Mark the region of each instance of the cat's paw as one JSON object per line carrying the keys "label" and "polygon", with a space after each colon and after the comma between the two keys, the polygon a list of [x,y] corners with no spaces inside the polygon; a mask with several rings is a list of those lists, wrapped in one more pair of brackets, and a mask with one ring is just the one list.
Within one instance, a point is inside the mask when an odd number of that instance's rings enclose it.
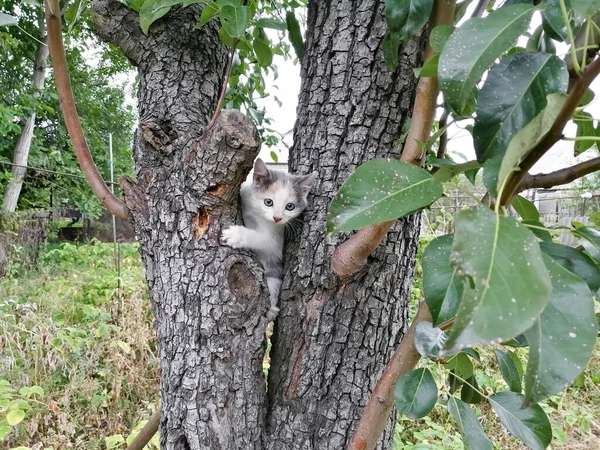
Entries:
{"label": "cat's paw", "polygon": [[242,226],[232,226],[222,232],[222,242],[227,245],[234,248],[242,248],[245,246],[246,238],[246,228]]}
{"label": "cat's paw", "polygon": [[268,321],[272,321],[278,316],[279,312],[279,308],[274,306],[272,306],[269,311],[268,311],[266,316]]}

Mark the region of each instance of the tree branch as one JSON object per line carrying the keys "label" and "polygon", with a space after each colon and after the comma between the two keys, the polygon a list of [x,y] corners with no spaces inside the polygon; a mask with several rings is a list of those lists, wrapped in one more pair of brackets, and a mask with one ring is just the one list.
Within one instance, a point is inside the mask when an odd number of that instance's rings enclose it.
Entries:
{"label": "tree branch", "polygon": [[125,204],[114,195],[103,180],[94,163],[85,139],[75,104],[62,39],[62,27],[58,0],[45,0],[45,10],[48,29],[48,47],[54,71],[54,75],[61,108],[69,135],[71,139],[78,162],[95,195],[97,196],[104,207],[116,216],[123,220],[127,220],[129,216],[129,211]]}
{"label": "tree branch", "polygon": [[518,170],[513,172],[506,184],[502,198],[499,200],[503,206],[509,203],[517,192],[522,180],[533,166],[562,136],[562,132],[566,124],[571,118],[575,110],[578,106],[593,80],[600,74],[600,58],[597,58],[589,64],[584,73],[580,75],[572,85],[566,101],[549,131],[542,139],[528,154],[520,164]]}
{"label": "tree branch", "polygon": [[523,178],[518,188],[517,193],[531,188],[550,188],[554,186],[567,184],[573,181],[589,174],[600,170],[600,156],[587,161],[553,172],[545,174],[538,174],[534,175],[528,174]]}
{"label": "tree branch", "polygon": [[347,450],[370,450],[374,449],[386,425],[387,420],[394,404],[394,398],[393,393],[396,382],[399,377],[411,371],[419,361],[421,357],[414,344],[414,335],[417,324],[424,321],[433,321],[425,302],[421,302],[416,315],[410,327],[397,348],[391,359],[386,366],[382,375],[373,391]]}
{"label": "tree branch", "polygon": [[160,422],[160,406],[154,412],[151,417],[146,424],[140,431],[129,445],[126,450],[143,450],[144,448],[156,433],[158,430]]}
{"label": "tree branch", "polygon": [[[419,166],[422,164],[423,152],[420,143],[426,142],[429,137],[435,116],[437,95],[439,91],[437,77],[422,77],[419,81],[416,94],[410,128],[400,160]],[[395,222],[396,221],[388,221],[361,229],[347,240],[337,247],[332,258],[331,269],[334,274],[340,277],[351,276],[360,270],[364,265],[368,257],[379,245]],[[436,0],[430,18],[430,29],[443,24],[453,24],[455,0]],[[425,62],[436,54],[428,44],[425,55]]]}

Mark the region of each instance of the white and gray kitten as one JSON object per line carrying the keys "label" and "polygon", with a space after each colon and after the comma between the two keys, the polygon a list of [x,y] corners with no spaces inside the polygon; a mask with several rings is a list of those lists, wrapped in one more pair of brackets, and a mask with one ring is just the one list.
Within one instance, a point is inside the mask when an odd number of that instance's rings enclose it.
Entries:
{"label": "white and gray kitten", "polygon": [[283,249],[285,228],[293,225],[294,221],[305,209],[307,205],[307,196],[316,178],[316,172],[304,176],[294,175],[279,171],[268,169],[264,162],[259,158],[255,162],[252,184],[247,182],[242,185],[240,191],[243,215],[245,226],[233,226],[223,231],[222,239],[224,243],[234,248],[242,248],[251,249],[257,256],[264,268],[270,295],[270,309],[266,317],[271,320],[277,316],[279,310],[277,306],[280,289],[283,277]]}

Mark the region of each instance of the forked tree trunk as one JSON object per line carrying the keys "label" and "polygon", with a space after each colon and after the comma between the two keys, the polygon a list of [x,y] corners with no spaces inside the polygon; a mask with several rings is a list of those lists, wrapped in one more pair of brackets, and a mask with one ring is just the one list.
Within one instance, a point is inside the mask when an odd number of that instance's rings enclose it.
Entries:
{"label": "forked tree trunk", "polygon": [[[225,66],[226,51],[220,44],[213,24],[193,31],[200,7],[177,8],[151,27],[148,37],[139,30],[138,16],[116,0],[93,0],[95,20],[100,36],[118,45],[139,69],[141,79],[139,94],[140,123],[134,149],[139,184],[123,183],[127,205],[132,209],[157,322],[161,364],[161,447],[168,450],[230,450],[343,449],[370,391],[406,325],[407,305],[416,249],[418,217],[397,224],[362,273],[350,280],[337,280],[330,274],[329,264],[336,240],[325,239],[325,212],[331,197],[357,164],[376,157],[398,155],[394,144],[408,118],[416,83],[412,70],[422,58],[422,45],[411,41],[404,51],[401,68],[392,75],[384,67],[379,46],[384,33],[383,0],[311,2],[295,143],[291,156],[291,169],[303,173],[318,169],[319,177],[300,239],[288,247],[281,317],[276,321],[268,393],[262,371],[267,291],[261,267],[251,255],[219,244],[220,230],[239,220],[237,191],[259,149],[255,128],[239,113],[227,111],[205,137],[201,133],[214,109]],[[380,447],[390,448],[390,428]]]}
{"label": "forked tree trunk", "polygon": [[[36,112],[32,111],[23,126],[21,134],[18,139],[13,155],[13,166],[11,170],[11,178],[4,194],[2,206],[3,211],[13,213],[16,209],[26,171],[25,167],[28,162],[28,157],[34,132],[36,117]],[[44,44],[40,42],[37,47],[36,56],[33,69],[33,79],[32,86],[36,92],[42,90],[44,86],[46,69],[46,65],[48,57],[48,47]],[[40,8],[38,15],[38,25],[40,40],[46,41],[46,29],[43,12]]]}

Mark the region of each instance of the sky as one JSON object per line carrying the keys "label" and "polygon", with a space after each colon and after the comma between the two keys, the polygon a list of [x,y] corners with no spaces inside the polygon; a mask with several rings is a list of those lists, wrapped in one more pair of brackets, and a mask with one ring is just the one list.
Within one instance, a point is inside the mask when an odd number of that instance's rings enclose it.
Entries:
{"label": "sky", "polygon": [[[283,135],[293,129],[295,120],[297,101],[300,88],[300,68],[299,64],[294,65],[291,60],[286,61],[280,56],[275,56],[273,63],[277,64],[279,76],[277,80],[268,77],[268,91],[277,96],[282,103],[281,108],[272,100],[261,103],[267,108],[267,113],[273,120],[273,128]],[[573,151],[574,141],[560,141],[532,168],[532,173],[548,173],[598,155],[597,150],[591,149],[576,158]],[[458,161],[462,161],[460,153],[470,160],[475,159],[472,137],[469,132],[456,126],[450,126],[448,132],[449,139],[448,154]],[[599,94],[586,109],[595,118],[600,118],[600,80],[596,79],[591,88]],[[287,162],[287,148],[283,145],[279,145],[277,150],[279,162]],[[564,136],[574,137],[576,133],[576,127],[571,121],[565,129]],[[272,161],[270,155],[271,149],[264,146],[261,150],[260,157],[267,161]],[[536,12],[531,24],[531,32],[541,23],[540,13]],[[557,55],[562,58],[566,53],[568,49],[566,45],[557,45]],[[289,147],[292,143],[292,133],[286,136],[285,141]],[[519,44],[524,46],[527,39],[523,39]],[[470,122],[465,121],[459,125],[463,127]],[[276,35],[272,35],[270,39],[277,39]],[[438,118],[442,112],[441,108],[438,112]]]}

